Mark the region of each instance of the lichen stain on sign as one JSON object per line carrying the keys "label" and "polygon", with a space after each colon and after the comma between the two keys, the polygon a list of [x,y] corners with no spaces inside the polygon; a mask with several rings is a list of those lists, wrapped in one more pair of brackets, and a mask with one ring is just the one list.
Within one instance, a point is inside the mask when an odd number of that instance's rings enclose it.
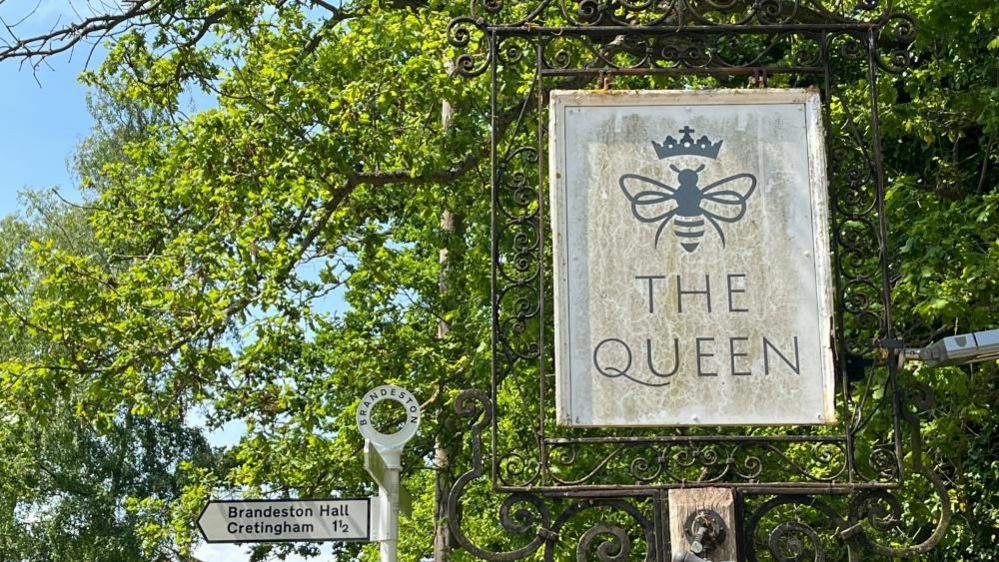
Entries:
{"label": "lichen stain on sign", "polygon": [[562,425],[577,426],[770,425],[835,423],[826,166],[818,92],[803,90],[671,92],[667,91],[594,93],[558,90],[551,95],[550,166],[553,230],[555,234],[557,417]]}

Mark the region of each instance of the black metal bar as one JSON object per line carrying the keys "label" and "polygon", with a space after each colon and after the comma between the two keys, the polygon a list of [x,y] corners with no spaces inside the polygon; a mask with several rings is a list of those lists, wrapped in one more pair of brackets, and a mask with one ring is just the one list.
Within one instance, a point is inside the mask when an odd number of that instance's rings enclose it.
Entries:
{"label": "black metal bar", "polygon": [[538,40],[536,47],[536,59],[537,79],[536,93],[537,99],[537,126],[536,135],[538,147],[538,215],[539,265],[538,285],[539,305],[539,342],[542,342],[538,358],[539,380],[539,422],[538,437],[542,484],[547,473],[544,466],[547,461],[546,444],[543,438],[545,431],[545,419],[547,414],[545,365],[546,357],[544,345],[546,321],[545,306],[546,287],[545,283],[546,261],[544,257],[546,224],[545,217],[544,177],[545,179],[544,167],[546,151],[542,150],[544,121],[544,77],[542,73],[543,63],[543,44]]}
{"label": "black metal bar", "polygon": [[675,443],[769,443],[777,442],[786,443],[845,443],[847,438],[845,435],[816,435],[812,436],[798,435],[781,435],[759,436],[735,435],[713,435],[691,436],[682,435],[666,436],[642,436],[558,438],[545,438],[543,442],[552,445],[591,444],[618,444]]}
{"label": "black metal bar", "polygon": [[[868,32],[868,76],[871,106],[871,130],[875,168],[877,192],[878,234],[878,244],[882,286],[883,319],[880,337],[888,339],[895,338],[891,308],[891,289],[888,238],[885,200],[886,196],[886,184],[883,164],[880,127],[879,94],[876,69],[877,38],[874,29]],[[903,452],[899,392],[897,381],[897,364],[898,350],[889,349],[887,370],[892,396],[894,439],[897,467],[900,481],[904,480]]]}
{"label": "black metal bar", "polygon": [[[846,459],[848,480],[853,483],[856,469],[855,465],[853,435],[852,430],[854,413],[850,407],[850,382],[846,369],[846,352],[844,328],[842,263],[840,251],[834,251],[832,262],[835,306],[834,304],[834,325],[829,327],[835,334],[835,372],[839,373],[845,415],[847,419],[841,421],[847,429],[845,433],[847,452]],[[835,144],[833,140],[831,107],[832,97],[832,70],[829,58],[830,34],[824,33],[821,42],[823,66],[823,111],[825,126],[827,178],[830,184],[829,199],[832,203],[829,207],[830,228],[834,232],[838,231],[840,221],[835,203],[837,195],[835,176],[836,172],[836,159]],[[835,249],[835,239],[831,242]]]}
{"label": "black metal bar", "polygon": [[643,497],[652,496],[659,490],[701,488],[716,488],[721,487],[737,489],[744,493],[754,495],[787,493],[800,494],[805,493],[843,495],[853,494],[863,490],[894,490],[899,487],[894,483],[872,482],[868,483],[838,484],[806,482],[783,482],[764,484],[753,483],[707,482],[681,482],[672,484],[663,484],[654,486],[619,484],[574,486],[570,487],[544,486],[494,486],[494,492],[510,494],[525,493],[537,494],[554,498],[564,497],[569,498]]}
{"label": "black metal bar", "polygon": [[[498,274],[500,246],[497,224],[499,209],[498,145],[497,74],[496,35],[489,33],[488,38],[490,57],[490,125],[491,201],[490,231],[491,239],[491,283],[492,333],[491,351],[492,355],[491,368],[491,397],[497,396],[498,383],[497,358],[500,354],[499,332],[500,328],[500,316],[498,284]],[[491,481],[496,482],[498,473],[498,457],[495,453],[498,434],[497,422],[498,418],[496,399],[491,399],[488,406],[491,411],[491,440],[490,447],[493,452],[491,456]]]}
{"label": "black metal bar", "polygon": [[655,552],[657,562],[671,562],[671,556],[669,538],[669,509],[667,492],[664,490],[659,490],[653,495],[654,517],[656,536]]}
{"label": "black metal bar", "polygon": [[733,24],[678,26],[642,26],[638,25],[628,26],[566,26],[560,27],[525,25],[517,26],[485,26],[487,31],[500,35],[519,35],[523,36],[534,35],[546,36],[553,35],[597,35],[620,34],[636,35],[707,34],[766,34],[808,32],[835,32],[842,33],[847,32],[866,33],[880,28],[882,24],[877,22],[859,22],[853,23],[789,24],[761,25],[743,25]]}
{"label": "black metal bar", "polygon": [[637,76],[654,75],[685,76],[743,75],[774,74],[820,74],[825,70],[821,67],[803,66],[781,67],[766,66],[768,67],[726,67],[692,68],[659,67],[647,68],[601,68],[603,67],[563,69],[546,68],[541,71],[544,76],[619,75]]}

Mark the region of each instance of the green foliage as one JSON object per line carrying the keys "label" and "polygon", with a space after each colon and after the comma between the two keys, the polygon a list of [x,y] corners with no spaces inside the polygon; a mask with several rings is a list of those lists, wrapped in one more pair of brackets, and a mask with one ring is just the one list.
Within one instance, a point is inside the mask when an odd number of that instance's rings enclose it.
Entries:
{"label": "green foliage", "polygon": [[[939,0],[912,0],[899,7],[915,16],[921,25],[915,68],[895,84],[893,104],[886,105],[884,135],[889,178],[888,208],[893,250],[897,256],[893,266],[896,323],[908,343],[923,344],[945,335],[995,328],[999,317],[999,142],[999,59],[994,55],[995,30],[999,25],[999,7],[993,2],[959,2]],[[943,546],[931,554],[935,560],[987,560],[999,556],[994,537],[999,526],[994,491],[999,489],[995,463],[995,422],[991,407],[997,400],[998,366],[993,362],[969,368],[921,369],[911,375],[930,384],[938,396],[931,422],[925,428],[925,440],[933,446],[927,464],[937,467],[949,479],[954,491],[955,522]]]}
{"label": "green foliage", "polygon": [[[420,467],[444,429],[455,387],[488,372],[480,342],[487,341],[484,212],[482,181],[474,172],[482,157],[483,114],[457,114],[446,132],[440,125],[442,98],[470,108],[474,88],[447,75],[444,64],[451,58],[443,33],[450,15],[440,10],[366,6],[346,25],[313,16],[297,2],[265,11],[266,2],[230,3],[213,34],[226,40],[167,49],[190,36],[181,23],[157,33],[129,33],[117,40],[103,69],[86,77],[110,97],[112,134],[101,132],[85,144],[79,158],[83,186],[92,189],[86,221],[94,242],[88,248],[54,244],[43,235],[21,252],[38,272],[23,308],[3,310],[7,325],[59,345],[30,356],[4,356],[0,368],[5,404],[27,405],[33,417],[61,403],[74,403],[79,419],[106,432],[124,415],[153,420],[178,420],[204,407],[209,429],[240,419],[247,433],[228,453],[232,462],[224,474],[192,468],[181,498],[134,495],[127,508],[143,520],[134,529],[151,544],[171,543],[183,554],[195,538],[194,518],[205,500],[237,491],[245,495],[361,495],[373,492],[359,460],[361,443],[353,424],[354,405],[364,390],[385,382],[402,383],[427,400],[423,437],[408,449],[407,466]],[[185,119],[173,118],[187,78],[217,96],[218,106]],[[440,225],[444,207],[481,217],[473,229],[444,233]],[[451,249],[445,281],[460,298],[438,295],[440,249]],[[417,490],[417,505],[433,505],[432,487]],[[136,123],[141,135],[114,134],[114,127]],[[8,288],[26,280],[17,270],[2,277]],[[331,292],[350,307],[345,311],[331,311]],[[210,7],[188,3],[181,9],[192,15]],[[437,335],[442,319],[451,325],[450,335]],[[119,118],[116,107],[140,108]],[[412,548],[430,548],[428,539]]]}
{"label": "green foliage", "polygon": [[[51,294],[44,285],[48,274],[33,258],[39,251],[87,254],[99,251],[88,224],[88,211],[61,204],[49,195],[27,194],[24,199],[32,212],[31,222],[9,216],[0,223],[5,333],[9,335],[0,342],[0,354],[5,360],[5,403],[0,430],[0,551],[7,560],[58,561],[144,561],[152,554],[167,556],[177,552],[171,539],[152,540],[137,531],[149,523],[133,506],[135,501],[175,502],[191,481],[191,467],[213,465],[215,456],[198,430],[185,427],[181,419],[136,416],[119,408],[102,414],[103,427],[88,425],[78,414],[78,387],[71,380],[59,386],[45,380],[45,373],[31,370],[38,358],[73,353],[71,338],[53,336],[63,332],[25,322],[41,294]],[[78,300],[73,294],[62,294],[60,313],[72,310]],[[30,391],[45,395],[47,399],[37,402],[16,399]]]}
{"label": "green foliage", "polygon": [[[193,521],[206,499],[234,494],[271,497],[368,494],[374,490],[362,467],[353,416],[361,392],[385,382],[405,385],[425,400],[423,431],[407,450],[405,479],[415,496],[413,518],[403,522],[402,559],[417,560],[433,548],[435,453],[446,452],[445,474],[467,466],[467,444],[452,437],[467,426],[450,410],[458,388],[485,387],[489,372],[489,235],[487,82],[450,77],[446,64],[454,55],[444,36],[449,19],[466,9],[458,3],[346,3],[336,9],[304,1],[158,2],[136,27],[114,39],[105,65],[84,77],[101,93],[95,107],[102,126],[83,144],[76,160],[89,210],[3,223],[0,322],[8,336],[0,361],[1,406],[14,417],[1,433],[4,519],[0,521],[0,548],[20,548],[42,528],[25,526],[26,515],[43,514],[55,522],[74,505],[71,484],[94,489],[116,508],[93,515],[64,559],[114,559],[86,549],[100,537],[120,537],[119,551],[182,558],[197,538]],[[922,23],[915,68],[900,79],[881,81],[896,321],[907,342],[917,344],[948,333],[995,327],[999,289],[999,89],[996,50],[999,9],[989,0],[908,0],[900,5]],[[939,395],[936,414],[926,429],[932,457],[955,484],[959,521],[939,559],[988,559],[999,519],[991,405],[997,401],[995,364],[974,370],[917,370],[905,376],[929,383]],[[467,527],[483,545],[509,548],[488,494],[471,493],[464,507]],[[209,431],[239,420],[247,433],[218,459],[181,420],[203,410]],[[29,481],[39,458],[57,467],[86,466],[92,479]],[[107,462],[123,451],[154,448],[159,462],[150,468]],[[179,109],[187,91],[196,88],[213,97],[218,105],[187,117]],[[504,390],[505,424],[527,423],[532,413]],[[257,546],[256,559],[314,547]],[[511,97],[528,87],[520,77],[498,84]],[[341,553],[374,559],[374,547],[341,546]],[[843,100],[863,100],[865,81],[843,91]],[[37,500],[56,491],[68,498],[54,507]],[[119,478],[131,484],[103,489],[93,482]],[[909,517],[921,518],[920,497],[912,496]],[[453,110],[443,126],[445,99]],[[69,541],[53,529],[50,541]],[[512,376],[505,388],[524,383]]]}

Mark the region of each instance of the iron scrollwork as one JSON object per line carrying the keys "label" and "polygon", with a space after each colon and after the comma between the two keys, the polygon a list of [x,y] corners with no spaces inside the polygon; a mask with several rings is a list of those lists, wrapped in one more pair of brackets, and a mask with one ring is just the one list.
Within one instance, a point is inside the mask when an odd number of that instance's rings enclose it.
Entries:
{"label": "iron scrollwork", "polygon": [[[636,560],[656,562],[656,544],[657,536],[653,522],[642,506],[623,499],[583,499],[560,503],[561,513],[553,520],[547,503],[539,496],[528,493],[515,493],[507,495],[498,508],[500,526],[509,534],[524,537],[527,543],[509,551],[496,552],[480,548],[468,538],[462,527],[463,515],[460,507],[467,487],[484,474],[482,435],[490,423],[492,408],[486,393],[476,390],[469,390],[460,394],[456,401],[456,410],[459,416],[472,420],[471,430],[472,468],[460,476],[451,490],[448,502],[449,523],[453,535],[461,546],[471,554],[484,560],[507,561],[523,559],[540,551],[547,562],[556,559],[558,549],[565,546],[565,536],[575,520],[582,520],[582,529],[573,553],[577,560],[590,560],[594,554],[601,562],[620,562]],[[638,536],[634,535],[633,529],[621,522],[622,518],[638,528]],[[591,512],[598,512],[597,519],[582,517]]]}
{"label": "iron scrollwork", "polygon": [[[922,480],[928,487],[927,491],[940,506],[932,528],[914,539],[900,527],[903,508],[900,494],[904,489],[865,489],[840,497],[821,498],[816,495],[783,494],[779,495],[758,494],[746,503],[753,507],[745,524],[746,559],[752,562],[771,559],[780,562],[820,561],[837,559],[864,560],[876,557],[880,560],[914,557],[927,553],[941,541],[950,523],[951,507],[947,488],[932,468],[924,465],[921,454],[922,446],[919,431],[920,418],[931,411],[933,393],[924,385],[916,384],[903,394],[914,398],[906,401],[905,423],[910,431],[912,456],[907,471],[910,480]],[[898,545],[915,542],[907,546]]]}
{"label": "iron scrollwork", "polygon": [[[470,423],[472,467],[457,479],[448,499],[449,523],[459,545],[480,559],[669,560],[666,491],[679,486],[725,486],[738,490],[746,515],[741,532],[744,559],[788,561],[904,557],[924,553],[939,541],[951,518],[948,496],[940,478],[922,462],[920,424],[932,411],[932,390],[902,381],[894,350],[876,366],[871,342],[893,338],[884,202],[886,181],[880,155],[879,78],[908,70],[917,27],[912,17],[894,12],[888,0],[475,0],[470,14],[451,21],[447,35],[456,52],[455,72],[469,78],[488,76],[491,92],[493,329],[491,390],[470,390],[457,397],[456,409]],[[812,86],[821,90],[825,114],[837,307],[835,317],[839,425],[833,428],[790,428],[717,432],[706,430],[575,430],[556,427],[551,409],[551,248],[547,233],[546,92],[558,88],[608,87],[608,76],[639,84],[719,84]],[[936,525],[916,537],[914,546],[899,547],[900,538],[890,536],[899,523],[902,493],[913,484],[936,497],[940,509]],[[463,531],[471,516],[460,508],[472,496],[494,498],[499,527],[510,541],[501,548],[476,545]],[[854,357],[867,358],[863,377],[855,377],[848,367]],[[839,86],[866,83],[866,90]]]}

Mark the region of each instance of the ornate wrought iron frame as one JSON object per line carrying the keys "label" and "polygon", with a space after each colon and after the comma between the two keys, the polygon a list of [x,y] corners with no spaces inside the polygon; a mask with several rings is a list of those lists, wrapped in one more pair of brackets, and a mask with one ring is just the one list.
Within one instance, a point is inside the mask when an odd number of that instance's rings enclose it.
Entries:
{"label": "ornate wrought iron frame", "polygon": [[[489,560],[514,560],[542,555],[548,561],[575,553],[576,559],[626,560],[669,561],[667,490],[674,487],[727,486],[736,489],[746,516],[740,538],[742,556],[749,561],[914,556],[937,545],[949,523],[950,505],[944,484],[922,460],[921,419],[932,412],[933,394],[925,385],[902,380],[893,328],[880,124],[882,90],[910,67],[916,22],[878,0],[564,0],[474,0],[470,15],[453,19],[448,29],[451,44],[460,50],[455,71],[467,77],[487,76],[491,93],[492,371],[488,390],[467,390],[457,398],[456,411],[470,422],[473,466],[456,480],[449,497],[449,522],[455,539],[472,555]],[[827,139],[836,302],[835,322],[838,426],[827,428],[605,430],[556,428],[552,406],[550,323],[551,260],[546,203],[547,91],[610,86],[613,80],[643,87],[731,85],[736,79],[745,87],[776,84],[815,87],[822,93]],[[503,497],[499,522],[510,537],[522,537],[518,545],[497,551],[472,543],[463,531],[461,504],[476,486]],[[939,498],[939,520],[902,547],[895,536],[902,508],[896,491],[912,483]],[[864,97],[841,87],[847,81],[864,86]],[[579,534],[575,548],[566,545],[569,534]]]}

